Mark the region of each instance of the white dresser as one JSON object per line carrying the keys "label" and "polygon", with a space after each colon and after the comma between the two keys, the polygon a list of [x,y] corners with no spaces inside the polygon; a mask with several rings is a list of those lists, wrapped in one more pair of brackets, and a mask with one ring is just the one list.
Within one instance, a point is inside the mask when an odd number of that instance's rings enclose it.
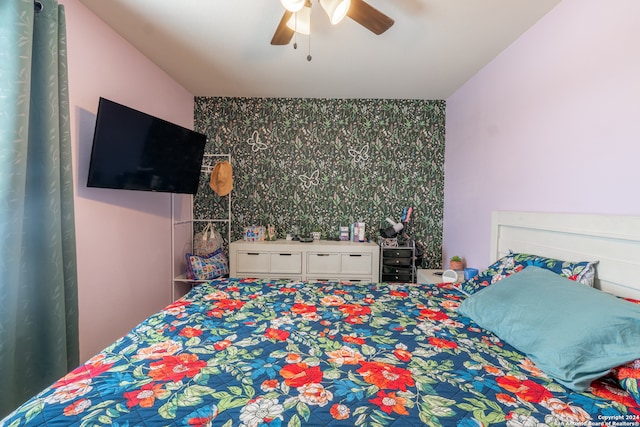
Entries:
{"label": "white dresser", "polygon": [[230,277],[245,278],[260,278],[302,280],[342,280],[372,282],[378,282],[379,266],[379,247],[374,243],[363,243],[346,241],[328,241],[322,240],[305,243],[284,240],[252,242],[240,240],[231,243],[229,252],[230,270]]}

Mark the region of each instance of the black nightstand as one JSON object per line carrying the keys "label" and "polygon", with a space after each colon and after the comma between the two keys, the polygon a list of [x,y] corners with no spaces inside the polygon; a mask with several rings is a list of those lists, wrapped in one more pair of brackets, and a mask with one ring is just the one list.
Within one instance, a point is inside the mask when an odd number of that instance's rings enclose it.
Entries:
{"label": "black nightstand", "polygon": [[414,261],[415,257],[415,246],[413,241],[410,241],[405,244],[392,247],[385,246],[381,241],[380,246],[381,250],[380,271],[380,282],[404,282],[415,283],[416,281]]}

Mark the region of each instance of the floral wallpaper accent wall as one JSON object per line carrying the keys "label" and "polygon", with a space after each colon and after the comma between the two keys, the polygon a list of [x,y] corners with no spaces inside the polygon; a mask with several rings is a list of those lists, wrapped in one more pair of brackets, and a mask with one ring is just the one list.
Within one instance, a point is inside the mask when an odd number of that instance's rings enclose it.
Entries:
{"label": "floral wallpaper accent wall", "polygon": [[[337,239],[339,226],[347,226],[356,221],[365,221],[368,239],[378,239],[380,227],[387,227],[386,216],[399,221],[404,207],[413,207],[409,234],[425,246],[424,267],[441,267],[444,178],[445,100],[319,99],[197,97],[195,101],[195,129],[208,135],[206,153],[231,153],[235,186],[232,192],[232,240],[242,239],[244,226],[274,224],[280,239],[296,225],[304,235],[318,228],[325,239]],[[204,175],[194,202],[196,219],[226,216],[219,211],[227,204],[208,188],[208,177]]]}

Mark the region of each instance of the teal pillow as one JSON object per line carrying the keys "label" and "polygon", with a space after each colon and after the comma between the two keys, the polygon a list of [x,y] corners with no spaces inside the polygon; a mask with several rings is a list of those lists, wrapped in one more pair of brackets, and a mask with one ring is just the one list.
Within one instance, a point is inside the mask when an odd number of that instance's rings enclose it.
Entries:
{"label": "teal pillow", "polygon": [[521,271],[477,292],[463,301],[458,311],[528,356],[544,373],[569,388],[578,391],[585,391],[592,381],[609,373],[611,369],[640,358],[640,306],[562,277],[550,271],[530,265]]}

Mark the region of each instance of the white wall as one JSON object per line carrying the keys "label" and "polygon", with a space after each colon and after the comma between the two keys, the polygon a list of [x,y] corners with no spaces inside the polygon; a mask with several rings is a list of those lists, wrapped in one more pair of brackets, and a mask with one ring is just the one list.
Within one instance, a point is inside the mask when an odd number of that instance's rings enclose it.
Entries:
{"label": "white wall", "polygon": [[194,97],[118,35],[77,0],[60,0],[65,7],[67,22],[68,54],[73,165],[75,177],[75,209],[78,261],[80,334],[80,359],[85,360],[125,333],[149,315],[170,303],[171,281],[170,267],[171,205],[170,195],[133,191],[86,188],[86,181],[98,100],[101,96],[192,129]]}
{"label": "white wall", "polygon": [[640,0],[564,0],[534,26],[448,99],[445,162],[444,258],[455,254],[466,256],[468,266],[483,268],[489,264],[490,220],[492,210],[510,210],[640,215],[640,199],[637,188],[640,174]]}

